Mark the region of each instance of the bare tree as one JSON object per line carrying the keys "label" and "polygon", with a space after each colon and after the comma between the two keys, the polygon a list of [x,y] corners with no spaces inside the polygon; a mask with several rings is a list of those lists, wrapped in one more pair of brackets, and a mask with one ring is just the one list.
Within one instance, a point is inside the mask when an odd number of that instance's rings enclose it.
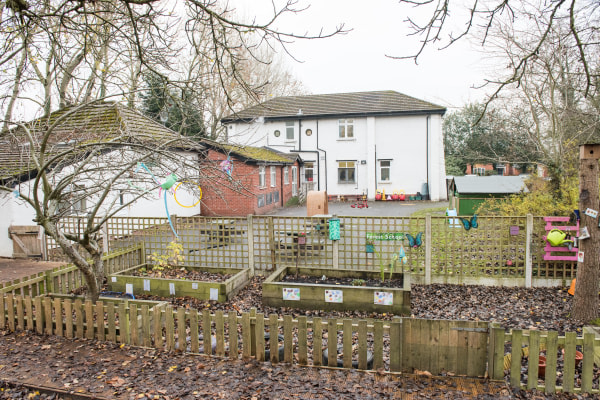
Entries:
{"label": "bare tree", "polygon": [[[44,2],[0,1],[0,89],[0,109],[5,117],[0,140],[4,149],[15,151],[19,174],[9,170],[14,164],[0,166],[0,192],[15,193],[35,211],[35,221],[50,235],[85,276],[89,297],[96,299],[104,275],[98,236],[101,224],[131,203],[146,196],[157,183],[153,181],[133,182],[129,174],[137,163],[152,158],[160,175],[173,170],[186,171],[179,179],[198,182],[200,173],[206,179],[218,174],[203,172],[197,161],[197,145],[174,132],[163,135],[131,131],[125,126],[114,124],[115,129],[96,126],[106,115],[80,120],[75,117],[107,104],[97,102],[116,97],[133,105],[143,74],[150,72],[173,78],[174,87],[187,91],[181,101],[199,101],[188,96],[206,86],[205,70],[211,73],[209,81],[216,97],[225,98],[228,107],[234,108],[238,98],[232,94],[241,90],[250,98],[258,98],[265,82],[258,82],[244,65],[251,59],[268,66],[273,58],[263,49],[276,47],[283,49],[292,40],[324,38],[343,32],[342,26],[327,32],[300,35],[275,29],[276,23],[284,14],[302,12],[295,0],[290,0],[280,8],[273,8],[273,15],[264,22],[240,20],[218,0],[180,0],[176,2],[153,0],[49,0]],[[75,207],[86,212],[87,225],[77,234],[62,230],[60,220]],[[176,61],[182,53],[189,54],[196,68],[181,69]],[[129,198],[122,205],[116,193],[125,193]],[[181,157],[181,151],[194,150],[188,157]]]}
{"label": "bare tree", "polygon": [[429,46],[436,45],[442,49],[452,45],[458,41],[470,38],[478,41],[485,50],[488,46],[489,41],[504,24],[520,25],[525,29],[534,27],[536,33],[508,67],[509,71],[505,78],[494,82],[496,85],[489,99],[494,99],[505,87],[521,83],[530,64],[535,61],[539,52],[554,41],[552,32],[558,24],[567,28],[569,50],[577,53],[576,63],[583,72],[584,84],[582,93],[586,97],[593,97],[598,81],[598,47],[600,43],[600,2],[581,0],[544,2],[540,0],[528,1],[504,0],[483,1],[473,0],[461,1],[439,0],[400,0],[403,4],[428,10],[422,20],[416,16],[407,18],[407,22],[412,30],[412,34],[420,38],[420,44],[415,52],[409,55],[389,56],[393,58],[411,58],[417,61],[419,57]]}

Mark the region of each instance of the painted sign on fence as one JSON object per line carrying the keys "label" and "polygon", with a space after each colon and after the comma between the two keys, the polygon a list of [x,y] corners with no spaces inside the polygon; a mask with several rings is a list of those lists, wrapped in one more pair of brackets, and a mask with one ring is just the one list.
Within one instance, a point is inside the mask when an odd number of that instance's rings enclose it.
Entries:
{"label": "painted sign on fence", "polygon": [[369,240],[403,240],[404,238],[404,233],[402,232],[367,232],[366,235],[366,239]]}

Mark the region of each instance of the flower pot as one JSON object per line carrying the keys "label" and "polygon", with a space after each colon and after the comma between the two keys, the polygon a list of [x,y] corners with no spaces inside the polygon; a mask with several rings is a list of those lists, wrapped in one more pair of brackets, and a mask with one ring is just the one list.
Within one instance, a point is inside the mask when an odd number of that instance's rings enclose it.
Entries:
{"label": "flower pot", "polygon": [[545,376],[546,358],[547,357],[539,355],[538,372],[538,377],[540,378],[544,378]]}
{"label": "flower pot", "polygon": [[300,236],[298,238],[298,244],[301,245],[305,245],[306,243],[306,237]]}
{"label": "flower pot", "polygon": [[[583,358],[583,354],[579,351],[576,350],[575,359],[575,365],[578,366],[582,360]],[[563,359],[564,357],[565,350],[564,349],[560,350],[562,351]]]}

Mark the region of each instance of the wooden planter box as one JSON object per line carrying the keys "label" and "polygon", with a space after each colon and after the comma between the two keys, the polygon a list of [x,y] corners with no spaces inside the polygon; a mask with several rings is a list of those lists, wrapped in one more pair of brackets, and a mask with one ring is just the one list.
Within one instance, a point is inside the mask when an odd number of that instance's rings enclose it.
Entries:
{"label": "wooden planter box", "polygon": [[[281,282],[284,276],[295,273],[295,267],[284,267],[279,268],[264,281],[262,287],[262,301],[264,305],[276,307],[288,307],[311,310],[365,311],[403,315],[410,315],[410,274],[395,273],[393,279],[403,279],[403,288],[396,288],[326,284],[313,284],[286,282]],[[379,279],[380,273],[375,271],[314,268],[299,268],[299,275],[337,277],[350,277],[354,279]]]}
{"label": "wooden planter box", "polygon": [[132,276],[130,272],[141,267],[135,267],[108,276],[108,283],[110,290],[129,293],[136,295],[143,294],[149,294],[164,297],[169,297],[173,296],[182,297],[187,296],[205,300],[215,300],[219,302],[225,302],[234,295],[249,282],[251,277],[249,269],[197,267],[185,267],[189,269],[201,270],[213,273],[233,274],[233,276],[223,282],[198,281],[177,279],[159,278],[143,276]]}

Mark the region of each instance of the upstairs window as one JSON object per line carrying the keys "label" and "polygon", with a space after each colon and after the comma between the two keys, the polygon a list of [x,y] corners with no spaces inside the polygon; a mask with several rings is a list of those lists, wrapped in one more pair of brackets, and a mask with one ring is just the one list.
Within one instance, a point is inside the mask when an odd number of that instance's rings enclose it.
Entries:
{"label": "upstairs window", "polygon": [[292,122],[286,122],[286,140],[294,140],[295,138],[295,128],[293,120]]}
{"label": "upstairs window", "polygon": [[354,127],[353,119],[340,119],[339,122],[339,138],[346,139],[350,138],[354,138],[354,132],[353,125]]}

